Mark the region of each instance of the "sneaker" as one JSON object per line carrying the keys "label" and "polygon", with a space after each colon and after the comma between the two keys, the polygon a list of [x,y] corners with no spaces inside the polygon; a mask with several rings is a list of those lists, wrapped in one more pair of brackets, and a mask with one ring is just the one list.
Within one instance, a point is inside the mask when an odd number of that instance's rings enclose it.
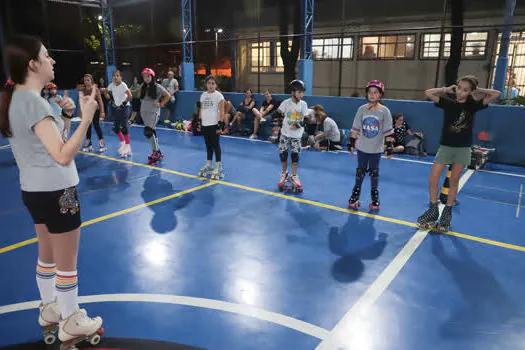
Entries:
{"label": "sneaker", "polygon": [[253,139],[257,139],[257,135],[253,134],[248,138]]}

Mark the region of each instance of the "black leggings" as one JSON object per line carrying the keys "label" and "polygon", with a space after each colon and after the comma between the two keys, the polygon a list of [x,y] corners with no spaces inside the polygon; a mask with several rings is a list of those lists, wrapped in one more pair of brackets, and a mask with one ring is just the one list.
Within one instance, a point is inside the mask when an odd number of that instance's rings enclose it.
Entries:
{"label": "black leggings", "polygon": [[215,152],[216,162],[221,162],[221,153],[220,140],[220,136],[217,132],[217,125],[213,125],[209,126],[202,126],[202,133],[204,137],[206,145],[207,153],[207,161],[211,161],[213,157],[213,152]]}
{"label": "black leggings", "polygon": [[100,113],[98,110],[95,114],[91,124],[88,128],[86,136],[87,140],[91,140],[92,132],[92,126],[94,126],[96,134],[97,134],[99,140],[103,140],[103,134],[100,125]]}
{"label": "black leggings", "polygon": [[126,107],[118,107],[110,106],[111,110],[112,116],[114,119],[114,125],[113,130],[117,135],[120,131],[124,135],[128,135],[128,127],[127,129],[128,122],[127,117],[128,119]]}

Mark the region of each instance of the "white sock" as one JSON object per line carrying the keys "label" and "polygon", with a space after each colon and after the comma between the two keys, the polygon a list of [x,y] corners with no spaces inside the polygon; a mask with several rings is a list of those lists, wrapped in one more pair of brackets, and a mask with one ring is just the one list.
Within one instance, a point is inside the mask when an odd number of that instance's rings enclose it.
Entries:
{"label": "white sock", "polygon": [[52,263],[44,263],[38,260],[36,271],[36,278],[38,287],[43,304],[48,304],[54,301],[55,297],[55,290],[56,268],[56,264]]}
{"label": "white sock", "polygon": [[61,271],[57,271],[56,283],[57,299],[59,310],[61,311],[62,319],[66,319],[74,313],[79,309],[77,301],[78,295],[78,280],[77,271],[71,271],[65,272]]}

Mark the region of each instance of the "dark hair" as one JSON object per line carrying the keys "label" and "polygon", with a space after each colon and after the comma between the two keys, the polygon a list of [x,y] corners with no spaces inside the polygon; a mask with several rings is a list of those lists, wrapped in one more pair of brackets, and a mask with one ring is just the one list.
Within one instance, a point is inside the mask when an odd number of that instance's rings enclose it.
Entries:
{"label": "dark hair", "polygon": [[122,72],[121,74],[120,70],[115,70],[114,72],[113,70],[112,76],[116,76],[114,75],[119,74],[121,76],[122,76]]}
{"label": "dark hair", "polygon": [[153,76],[152,79],[150,83],[148,84],[144,81],[142,85],[141,84],[140,98],[143,99],[146,97],[146,94],[155,101],[157,98],[157,94],[156,81],[155,83]]}
{"label": "dark hair", "polygon": [[253,92],[251,88],[246,88],[245,91],[246,94],[249,90],[250,92],[251,93],[253,94]]}
{"label": "dark hair", "polygon": [[403,115],[402,113],[397,113],[393,116],[394,120],[395,121],[396,121],[400,118],[404,116]]}
{"label": "dark hair", "polygon": [[214,80],[216,84],[217,82],[216,77],[213,75],[208,75],[205,79],[205,83],[207,84],[209,80]]}
{"label": "dark hair", "polygon": [[[16,36],[6,47],[6,53],[5,57],[8,69],[10,80],[15,84],[21,84],[25,83],[27,77],[29,64],[31,60],[37,60],[43,43],[38,38],[27,36]],[[7,138],[13,136],[10,128],[8,112],[14,90],[14,84],[7,84],[2,91],[2,99],[0,105],[0,133]]]}

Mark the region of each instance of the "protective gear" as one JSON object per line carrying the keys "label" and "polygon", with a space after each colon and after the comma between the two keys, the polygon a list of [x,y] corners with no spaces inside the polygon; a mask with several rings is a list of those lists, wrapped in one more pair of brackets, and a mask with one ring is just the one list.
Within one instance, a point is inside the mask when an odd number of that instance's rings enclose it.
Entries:
{"label": "protective gear", "polygon": [[306,91],[306,89],[305,85],[303,81],[296,79],[298,80],[293,80],[289,85],[292,92],[297,91]]}
{"label": "protective gear", "polygon": [[11,87],[12,87],[16,84],[10,79],[12,78],[8,78],[6,82],[4,87],[6,88]]}
{"label": "protective gear", "polygon": [[281,162],[286,162],[288,159],[288,153],[286,150],[285,152],[281,152],[280,154],[280,158]]}
{"label": "protective gear", "polygon": [[51,90],[52,89],[57,89],[57,85],[53,83],[48,83],[46,86],[46,88]]}
{"label": "protective gear", "polygon": [[122,131],[119,129],[114,125],[112,129],[115,134],[117,134]]}
{"label": "protective gear", "polygon": [[225,122],[221,121],[219,121],[217,125],[217,129],[221,131],[224,131],[225,127]]}
{"label": "protective gear", "polygon": [[386,153],[388,157],[392,155],[393,151],[393,142],[389,140],[386,143]]}
{"label": "protective gear", "polygon": [[292,163],[298,163],[299,159],[299,153],[293,152],[292,151],[291,156]]}
{"label": "protective gear", "polygon": [[359,179],[363,179],[365,176],[367,172],[367,170],[363,168],[357,168],[356,171],[356,177],[361,178]]}
{"label": "protective gear", "polygon": [[373,80],[369,82],[368,83],[366,88],[366,92],[367,94],[370,87],[375,87],[379,89],[382,95],[385,91],[385,87],[383,83],[377,80]]}
{"label": "protective gear", "polygon": [[351,136],[348,140],[347,146],[349,151],[350,151],[350,150],[355,148],[356,139],[352,137]]}
{"label": "protective gear", "polygon": [[123,135],[127,135],[128,133],[128,129],[126,125],[124,125],[121,127],[121,131]]}
{"label": "protective gear", "polygon": [[151,75],[154,79],[155,77],[155,72],[150,68],[144,68],[142,71],[141,75]]}
{"label": "protective gear", "polygon": [[375,169],[369,169],[370,178],[371,177],[379,177],[379,169],[377,168]]}
{"label": "protective gear", "polygon": [[154,135],[156,135],[156,131],[150,127],[146,126],[144,129],[144,136],[149,139],[150,138]]}

